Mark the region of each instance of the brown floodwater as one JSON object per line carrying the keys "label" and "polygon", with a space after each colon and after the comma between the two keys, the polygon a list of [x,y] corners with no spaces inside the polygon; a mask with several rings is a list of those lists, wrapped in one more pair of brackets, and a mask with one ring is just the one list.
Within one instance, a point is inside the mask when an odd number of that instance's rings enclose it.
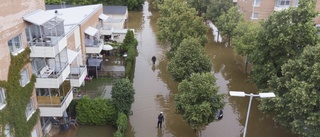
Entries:
{"label": "brown floodwater", "polygon": [[[130,117],[129,125],[125,136],[128,137],[206,137],[238,137],[242,136],[244,127],[249,100],[249,96],[243,98],[226,96],[226,105],[224,109],[224,116],[222,120],[216,121],[210,124],[199,134],[193,131],[189,125],[178,115],[174,113],[174,95],[179,93],[177,89],[178,83],[174,82],[166,69],[168,60],[164,57],[168,47],[157,42],[155,34],[157,32],[156,21],[159,16],[157,12],[151,8],[148,2],[145,2],[144,7],[142,12],[129,12],[128,28],[135,28],[136,36],[139,42],[139,44],[137,48],[139,52],[136,61],[133,83],[135,91],[135,101],[132,106],[133,113]],[[225,43],[216,43],[212,40],[214,39],[211,29],[207,35],[209,39],[208,43],[204,48],[212,62],[212,73],[217,79],[217,83],[220,88],[220,94],[226,94],[231,90],[235,90],[256,93],[257,89],[253,83],[248,82],[248,76],[245,72],[243,60],[237,56],[231,47],[225,46]],[[258,103],[258,99],[253,99],[250,114],[247,132],[247,137],[297,137],[289,131],[273,122],[271,118],[266,116],[259,111],[257,107]],[[161,111],[164,113],[165,119],[163,129],[156,128],[157,120],[157,116]],[[151,57],[155,55],[157,59],[155,65],[152,64]]]}

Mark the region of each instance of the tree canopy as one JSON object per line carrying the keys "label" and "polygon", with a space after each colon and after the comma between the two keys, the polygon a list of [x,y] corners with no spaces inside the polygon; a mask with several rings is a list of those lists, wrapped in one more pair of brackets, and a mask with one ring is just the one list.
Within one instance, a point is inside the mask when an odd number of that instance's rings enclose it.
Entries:
{"label": "tree canopy", "polygon": [[[142,10],[142,7],[144,3],[144,0],[65,0],[66,3],[64,4],[77,5],[85,5],[96,4],[100,4],[100,3],[106,6],[109,5],[117,5],[128,6],[128,10]],[[60,5],[62,1],[60,0],[45,0],[45,3],[48,4],[53,4]]]}
{"label": "tree canopy", "polygon": [[197,14],[196,10],[193,8],[189,8],[187,4],[182,2],[178,0],[164,0],[164,3],[158,6],[159,8],[160,17],[158,19],[157,25],[159,30],[157,34],[157,38],[161,41],[171,46],[171,51],[175,51],[182,41],[184,39],[188,37],[195,37],[200,39],[199,44],[204,45],[207,41],[206,33],[208,29],[206,25],[203,22],[203,18],[196,16]]}
{"label": "tree canopy", "polygon": [[131,106],[134,101],[134,96],[135,92],[132,84],[129,79],[122,78],[124,79],[117,80],[113,85],[111,93],[112,97],[111,97],[117,108],[120,113],[124,113],[124,114],[128,115],[131,109]]}
{"label": "tree canopy", "polygon": [[317,29],[313,26],[313,20],[316,14],[315,9],[315,2],[312,0],[307,0],[305,1],[300,1],[298,8],[292,8],[278,12],[275,12],[269,16],[267,20],[261,22],[261,30],[258,31],[257,37],[252,37],[256,39],[252,39],[254,45],[249,49],[245,52],[248,53],[248,59],[253,65],[251,74],[251,78],[260,89],[267,88],[267,82],[273,76],[282,77],[281,66],[287,62],[288,60],[296,57],[300,55],[306,46],[314,46],[318,41]]}
{"label": "tree canopy", "polygon": [[182,93],[175,96],[175,109],[176,113],[181,114],[183,119],[195,130],[202,130],[206,126],[215,120],[215,116],[218,109],[222,109],[224,106],[224,95],[220,94],[217,94],[219,88],[216,84],[216,78],[210,73],[193,73],[193,75],[188,79],[183,80],[179,85],[178,90]]}
{"label": "tree canopy", "polygon": [[320,79],[320,46],[313,47],[309,46],[304,49],[304,51],[301,56],[296,59],[291,59],[286,63],[282,67],[282,77],[273,77],[269,82],[270,88],[277,94],[276,98],[262,100],[260,107],[261,110],[266,113],[271,113],[276,121],[282,125],[289,128],[295,133],[299,134],[306,137],[316,137],[320,136],[320,132],[319,128],[320,124],[320,85],[319,87]]}
{"label": "tree canopy", "polygon": [[208,4],[207,11],[205,15],[206,18],[213,21],[214,22],[216,22],[219,17],[224,13],[228,13],[227,12],[233,5],[232,1],[230,0],[210,0],[210,2]]}
{"label": "tree canopy", "polygon": [[168,66],[168,70],[175,81],[179,81],[179,82],[189,77],[194,73],[210,72],[212,66],[211,62],[209,58],[205,53],[200,44],[199,39],[195,38],[187,38],[189,39],[184,39],[180,45],[175,53],[174,57],[169,61]]}
{"label": "tree canopy", "polygon": [[231,38],[235,35],[235,33],[234,31],[237,26],[239,23],[244,21],[244,18],[242,14],[238,12],[238,8],[234,6],[235,7],[230,8],[227,13],[222,13],[222,14],[218,19],[216,23],[217,28],[218,28],[222,35],[226,36],[228,41],[228,45],[230,45]]}

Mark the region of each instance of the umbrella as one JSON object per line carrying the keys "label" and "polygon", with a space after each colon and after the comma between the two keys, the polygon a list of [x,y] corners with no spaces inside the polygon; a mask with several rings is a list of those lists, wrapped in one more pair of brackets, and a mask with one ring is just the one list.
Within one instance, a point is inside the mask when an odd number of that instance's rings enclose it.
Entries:
{"label": "umbrella", "polygon": [[110,50],[113,50],[113,47],[110,45],[103,45],[102,50],[108,50],[106,51]]}

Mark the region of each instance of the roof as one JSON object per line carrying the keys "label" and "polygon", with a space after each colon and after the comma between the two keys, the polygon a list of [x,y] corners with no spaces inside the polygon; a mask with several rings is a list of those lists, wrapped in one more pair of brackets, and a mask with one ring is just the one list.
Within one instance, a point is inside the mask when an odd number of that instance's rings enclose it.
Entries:
{"label": "roof", "polygon": [[[89,17],[90,17],[90,14],[95,13],[99,8],[103,4],[97,4],[95,5],[91,5],[81,6],[65,8],[61,8],[46,10],[46,12],[52,14],[56,15],[61,18],[64,19],[64,25],[67,25],[80,24],[84,21]],[[61,5],[55,5],[59,7]],[[57,13],[54,12],[57,11]]]}
{"label": "roof", "polygon": [[106,14],[110,14],[108,15],[113,14],[123,15],[127,13],[127,6],[103,6],[103,13]]}
{"label": "roof", "polygon": [[88,64],[86,65],[89,67],[100,67],[101,65],[102,59],[92,58],[88,58],[87,61]]}
{"label": "roof", "polygon": [[[103,13],[106,14],[118,14],[123,15],[127,13],[127,6],[103,6]],[[45,5],[46,9],[46,10],[59,9],[74,7],[78,7],[82,5]]]}
{"label": "roof", "polygon": [[67,8],[81,6],[79,5],[45,5],[46,9],[47,10],[58,9]]}
{"label": "roof", "polygon": [[42,25],[52,19],[56,17],[55,16],[54,14],[49,14],[42,10],[37,10],[33,12],[23,16],[23,19],[27,21],[40,26],[41,25]]}

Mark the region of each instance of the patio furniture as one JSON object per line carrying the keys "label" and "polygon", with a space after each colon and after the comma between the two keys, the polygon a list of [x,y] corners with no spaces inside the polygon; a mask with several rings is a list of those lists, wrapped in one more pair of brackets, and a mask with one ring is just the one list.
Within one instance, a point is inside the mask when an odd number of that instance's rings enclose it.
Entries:
{"label": "patio furniture", "polygon": [[76,119],[71,119],[73,118],[69,117],[69,123],[70,127],[72,124],[76,129],[77,124],[78,125],[77,121],[77,117]]}

